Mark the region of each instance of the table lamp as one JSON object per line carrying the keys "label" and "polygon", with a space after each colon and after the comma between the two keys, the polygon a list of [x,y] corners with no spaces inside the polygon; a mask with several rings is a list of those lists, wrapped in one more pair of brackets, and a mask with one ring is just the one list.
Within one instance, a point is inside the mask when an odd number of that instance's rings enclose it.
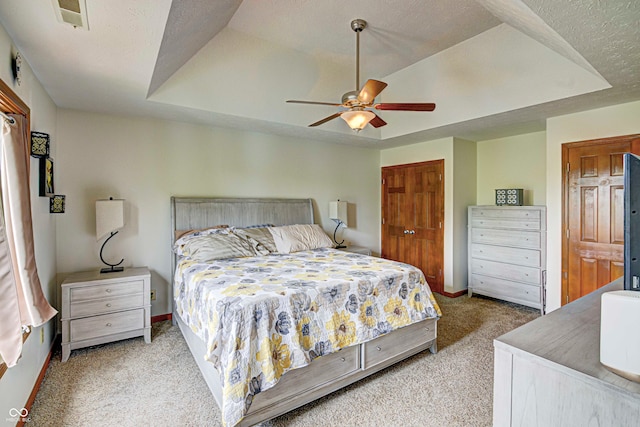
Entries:
{"label": "table lamp", "polygon": [[111,197],[107,200],[96,200],[96,237],[98,241],[109,235],[102,245],[100,252],[100,260],[109,267],[100,269],[100,273],[107,273],[123,271],[123,267],[117,267],[124,262],[124,258],[116,264],[112,264],[105,261],[103,257],[103,251],[106,244],[124,225],[124,200],[120,199],[114,199]]}

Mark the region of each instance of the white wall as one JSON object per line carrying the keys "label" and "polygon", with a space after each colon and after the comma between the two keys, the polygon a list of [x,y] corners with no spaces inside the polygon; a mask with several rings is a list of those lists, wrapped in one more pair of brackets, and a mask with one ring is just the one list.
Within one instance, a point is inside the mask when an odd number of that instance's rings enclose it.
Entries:
{"label": "white wall", "polygon": [[524,188],[524,205],[546,205],[546,131],[538,132],[490,140],[481,141],[477,143],[477,204],[482,205],[495,205],[495,189],[504,188]]}
{"label": "white wall", "polygon": [[[444,159],[444,197],[445,201],[444,224],[444,290],[450,294],[466,288],[466,236],[460,236],[461,230],[466,230],[466,205],[475,203],[475,143],[453,138],[445,138],[436,140],[383,150],[380,153],[380,167]],[[461,162],[459,171],[456,167],[456,160]],[[457,191],[454,196],[454,185]],[[457,193],[459,187],[462,193]]]}
{"label": "white wall", "polygon": [[564,143],[640,133],[640,101],[551,118],[547,120],[547,139],[546,162],[547,166],[546,187],[548,230],[547,257],[547,310],[551,311],[561,306],[561,275],[562,271],[561,248],[562,224],[562,179],[561,148]]}
{"label": "white wall", "polygon": [[453,246],[454,250],[453,259],[453,271],[452,294],[468,288],[468,250],[468,230],[467,226],[468,206],[476,205],[477,195],[476,187],[477,171],[477,142],[454,138],[454,185],[455,189],[453,197]]}
{"label": "white wall", "polygon": [[126,199],[126,226],[106,245],[105,258],[116,261],[124,256],[126,266],[148,266],[152,272],[152,288],[157,290],[157,300],[152,302],[152,316],[170,312],[170,196],[272,197],[311,198],[315,201],[316,221],[332,234],[334,224],[328,218],[328,201],[338,199],[348,201],[355,210],[355,216],[351,215],[344,239],[379,251],[379,189],[380,173],[377,150],[219,128],[214,128],[154,119],[110,116],[69,110],[58,110],[59,145],[56,166],[56,185],[67,197],[67,212],[58,218],[57,236],[58,254],[57,268],[61,278],[71,272],[100,267],[99,255],[100,244],[95,237],[95,200],[111,196]]}
{"label": "white wall", "polygon": [[[10,408],[21,408],[25,405],[51,347],[56,329],[56,321],[52,320],[41,327],[34,329],[24,345],[22,356],[17,365],[9,369],[0,380],[0,420],[4,420],[8,415]],[[31,114],[31,129],[51,134],[51,155],[55,159],[58,141],[56,129],[56,107],[35,77],[28,64],[28,58],[24,58],[22,69],[22,82],[20,86],[14,83],[11,68],[11,55],[15,53],[12,41],[0,25],[0,58],[4,58],[0,65],[0,78],[29,106]],[[30,178],[32,213],[36,261],[40,280],[46,297],[52,305],[56,306],[57,297],[55,276],[56,251],[55,240],[56,226],[55,215],[49,214],[49,199],[38,196],[38,180],[39,164],[37,159],[31,158],[31,169]],[[44,339],[40,340],[43,332]]]}

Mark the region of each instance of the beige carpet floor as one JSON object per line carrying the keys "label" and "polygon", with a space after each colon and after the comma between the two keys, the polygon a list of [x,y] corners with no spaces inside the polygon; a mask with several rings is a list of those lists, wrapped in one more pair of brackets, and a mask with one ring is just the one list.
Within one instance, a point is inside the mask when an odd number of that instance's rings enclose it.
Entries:
{"label": "beige carpet floor", "polygon": [[[538,311],[517,305],[480,297],[454,299],[436,296],[444,314],[438,325],[438,354],[425,351],[339,391],[263,424],[264,427],[334,426],[491,426],[492,417],[493,339],[537,317]],[[31,411],[29,426],[221,426],[220,413],[177,327],[167,321],[153,324],[152,344],[145,344],[142,337],[73,351],[67,363],[61,363],[59,350],[53,357]]]}

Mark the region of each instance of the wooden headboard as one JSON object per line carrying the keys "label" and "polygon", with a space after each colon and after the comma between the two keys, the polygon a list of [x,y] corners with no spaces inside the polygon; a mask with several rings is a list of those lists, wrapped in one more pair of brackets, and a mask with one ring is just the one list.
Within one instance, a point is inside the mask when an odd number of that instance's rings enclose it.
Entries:
{"label": "wooden headboard", "polygon": [[284,225],[299,224],[314,224],[312,199],[233,198],[193,198],[171,197],[171,206],[172,239],[175,231],[207,228],[219,225],[225,225],[241,227],[264,224]]}

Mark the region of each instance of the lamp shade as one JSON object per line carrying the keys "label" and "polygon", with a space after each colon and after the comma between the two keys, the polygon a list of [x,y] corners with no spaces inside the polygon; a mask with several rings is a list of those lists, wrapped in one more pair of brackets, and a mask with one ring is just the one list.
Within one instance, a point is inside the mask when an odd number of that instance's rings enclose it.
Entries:
{"label": "lamp shade", "polygon": [[346,227],[348,226],[347,217],[347,208],[348,204],[346,201],[342,201],[338,200],[339,201],[331,201],[329,204],[329,218],[337,222],[342,223]]}
{"label": "lamp shade", "polygon": [[355,131],[359,131],[363,129],[375,116],[373,112],[365,110],[352,110],[343,112],[340,116],[349,125],[351,129]]}
{"label": "lamp shade", "polygon": [[124,226],[124,200],[120,199],[110,199],[106,200],[96,200],[96,236],[97,240],[101,239],[112,232],[118,230]]}

